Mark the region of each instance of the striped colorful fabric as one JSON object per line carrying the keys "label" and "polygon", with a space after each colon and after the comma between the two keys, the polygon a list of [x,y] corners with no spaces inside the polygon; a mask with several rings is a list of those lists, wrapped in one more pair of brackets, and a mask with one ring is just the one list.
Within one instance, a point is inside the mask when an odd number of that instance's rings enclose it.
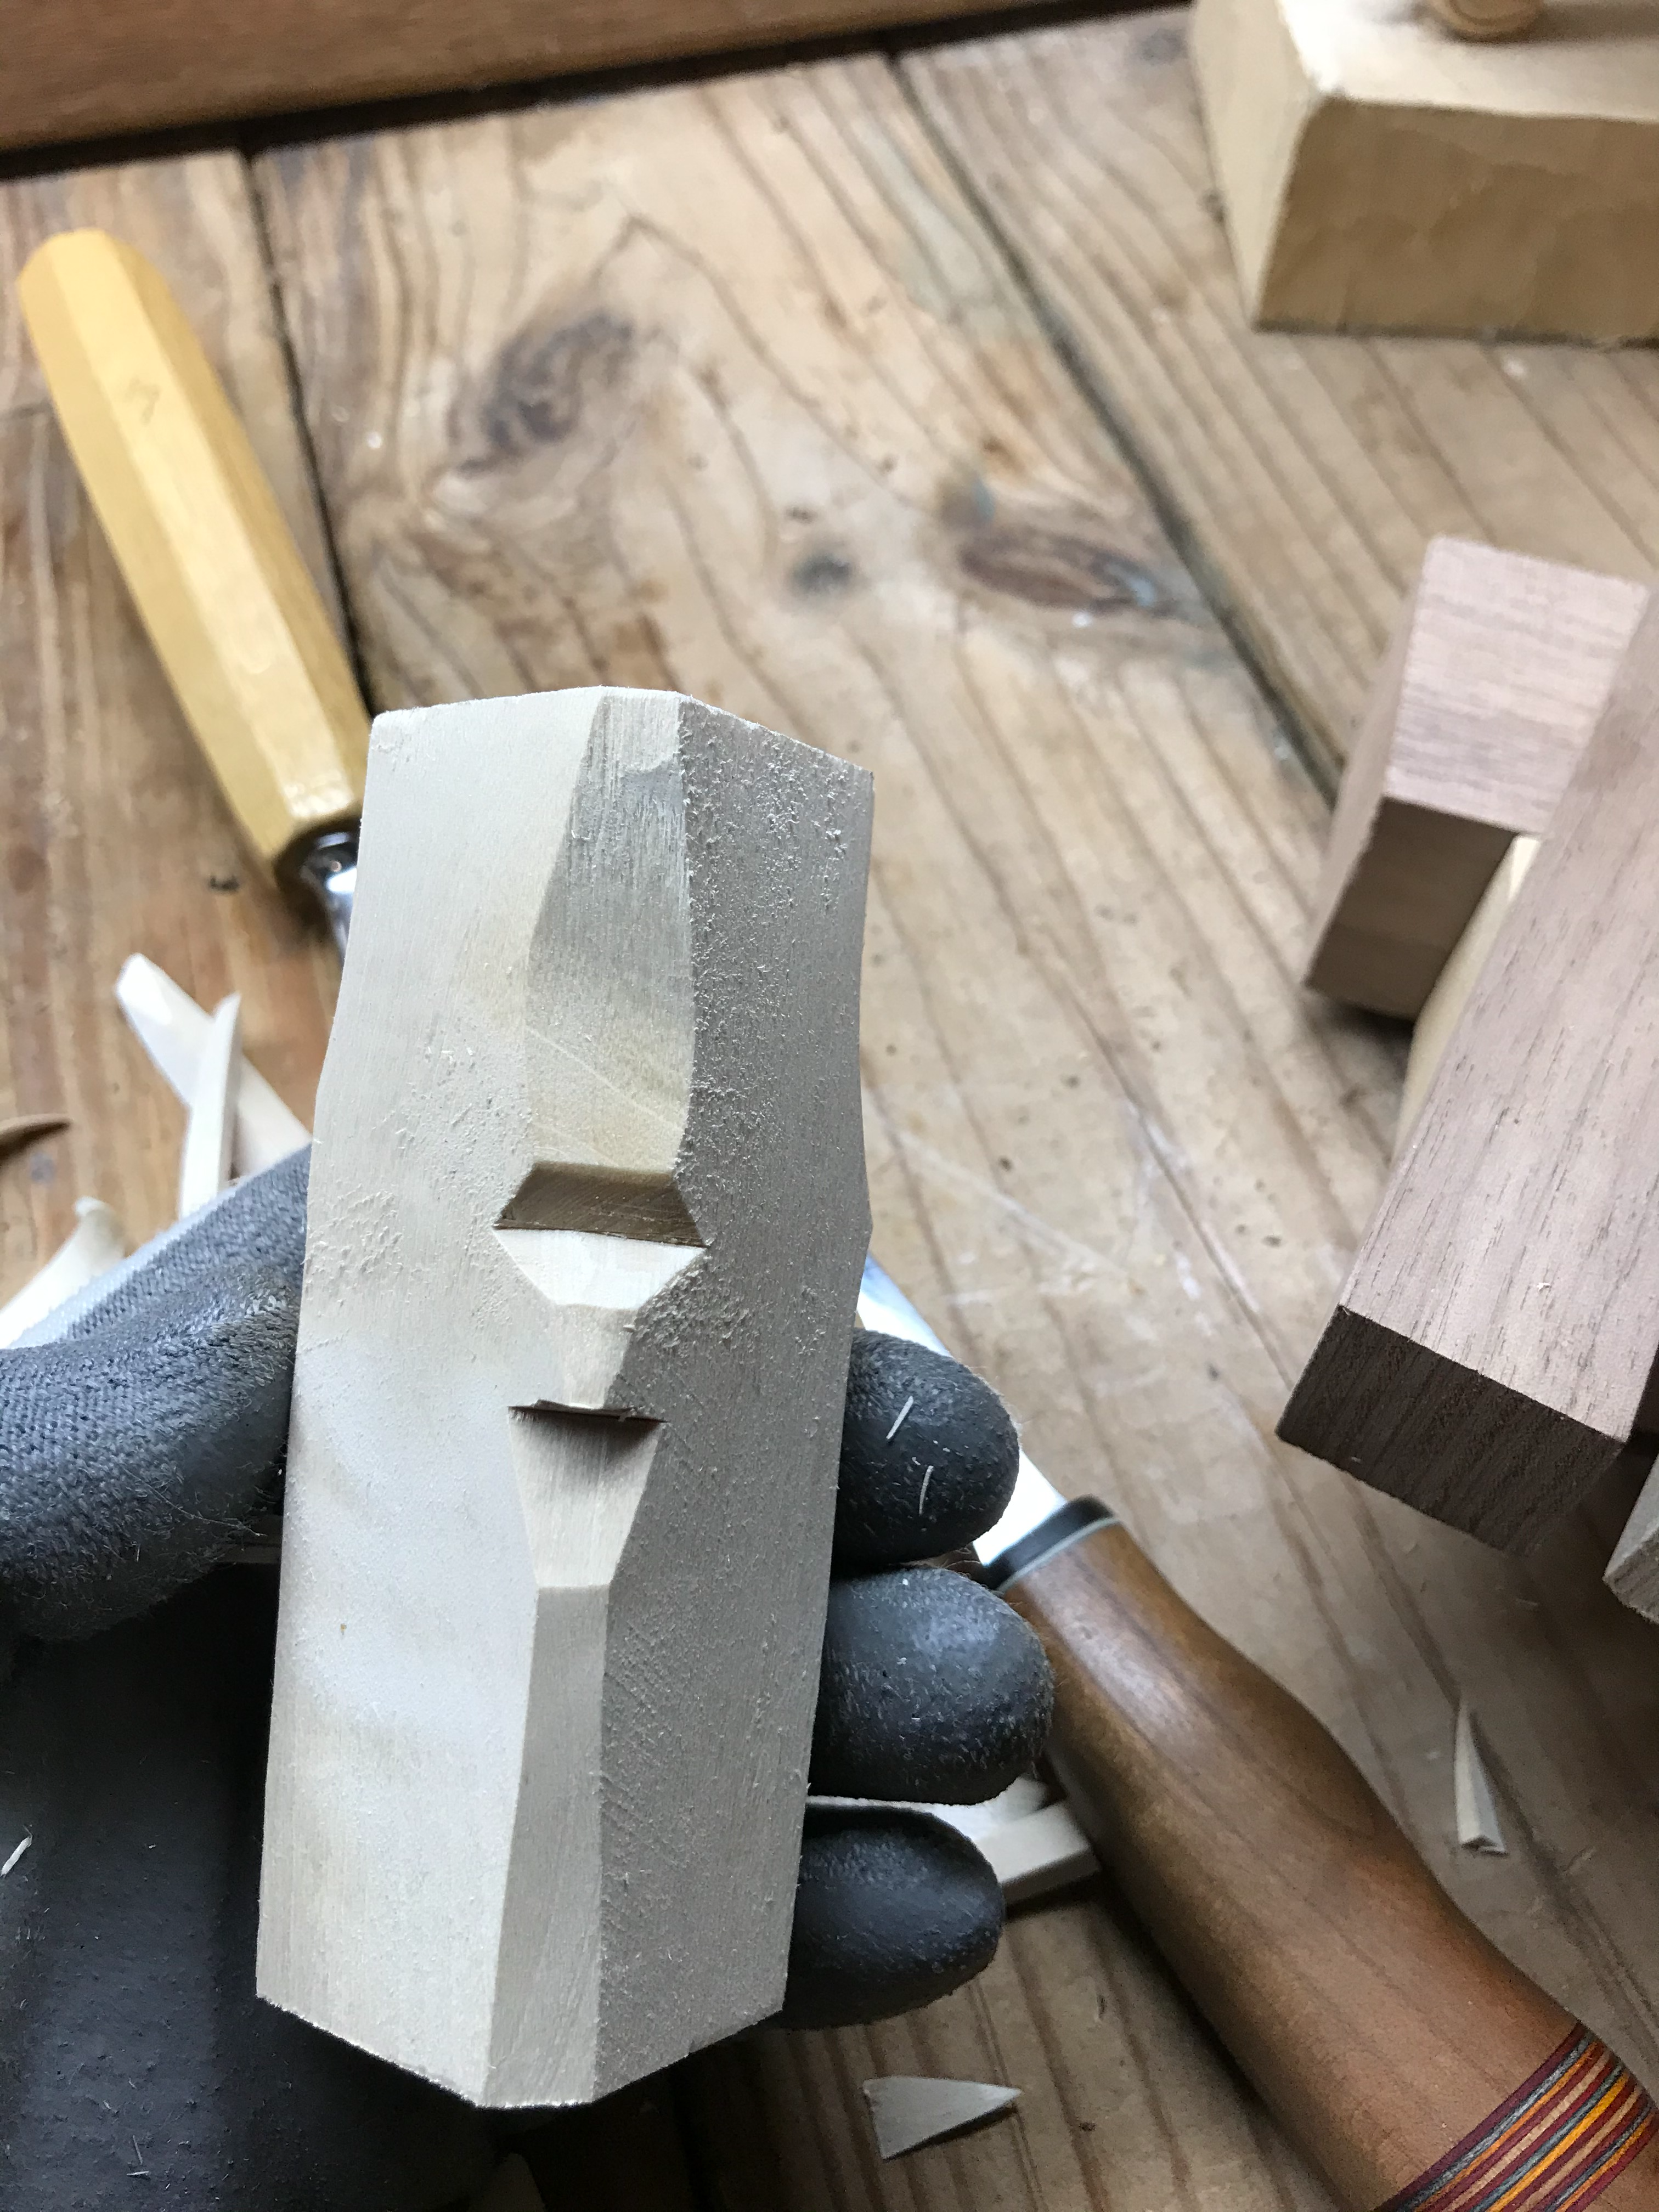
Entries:
{"label": "striped colorful fabric", "polygon": [[1619,2059],[1588,2030],[1577,2025],[1542,2067],[1426,2173],[1389,2200],[1378,2212],[1571,2212],[1589,2203],[1645,2148],[1659,2129],[1659,2112]]}

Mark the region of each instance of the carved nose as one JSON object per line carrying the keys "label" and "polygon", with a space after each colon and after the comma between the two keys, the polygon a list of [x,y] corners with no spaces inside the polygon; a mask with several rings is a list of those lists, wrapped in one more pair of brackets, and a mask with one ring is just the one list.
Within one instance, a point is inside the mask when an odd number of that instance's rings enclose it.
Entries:
{"label": "carved nose", "polygon": [[536,1365],[546,1382],[527,1405],[617,1413],[647,1410],[618,1406],[611,1400],[635,1322],[642,1308],[702,1258],[701,1246],[576,1229],[496,1229],[495,1240],[544,1302],[545,1336]]}

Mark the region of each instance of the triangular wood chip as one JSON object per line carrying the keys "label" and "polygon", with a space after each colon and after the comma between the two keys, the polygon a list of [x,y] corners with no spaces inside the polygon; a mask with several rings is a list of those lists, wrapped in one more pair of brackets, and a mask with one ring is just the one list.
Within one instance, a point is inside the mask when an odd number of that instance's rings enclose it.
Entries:
{"label": "triangular wood chip", "polygon": [[886,2160],[974,2124],[1012,2106],[1021,2093],[1014,2087],[946,2078],[892,2076],[866,2080],[862,2085],[880,2155]]}
{"label": "triangular wood chip", "polygon": [[1506,1855],[1506,1848],[1498,1819],[1492,1788],[1481,1758],[1469,1707],[1460,1702],[1455,1725],[1454,1768],[1455,1807],[1458,1841],[1462,1847],[1495,1855]]}

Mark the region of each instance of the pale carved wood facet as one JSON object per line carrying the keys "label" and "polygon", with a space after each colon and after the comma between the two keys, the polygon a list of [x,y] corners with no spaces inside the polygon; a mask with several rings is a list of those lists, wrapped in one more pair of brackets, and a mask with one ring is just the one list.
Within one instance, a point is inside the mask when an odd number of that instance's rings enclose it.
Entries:
{"label": "pale carved wood facet", "polygon": [[672,693],[593,690],[393,714],[376,724],[353,939],[319,1102],[292,1437],[260,1937],[261,1991],[348,2039],[490,2105],[592,2099],[771,2013],[782,1996],[825,1589],[846,1362],[868,1221],[857,1076],[858,991],[872,790],[865,771]]}

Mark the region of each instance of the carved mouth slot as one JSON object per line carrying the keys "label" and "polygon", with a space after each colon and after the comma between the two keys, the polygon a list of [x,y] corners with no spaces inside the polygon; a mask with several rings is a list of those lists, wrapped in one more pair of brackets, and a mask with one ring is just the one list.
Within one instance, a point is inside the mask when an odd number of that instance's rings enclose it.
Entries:
{"label": "carved mouth slot", "polygon": [[616,1570],[644,1491],[660,1433],[660,1423],[633,1415],[548,1405],[513,1408],[511,1449],[533,1573],[541,1590],[605,1589]]}
{"label": "carved mouth slot", "polygon": [[501,1214],[497,1229],[576,1231],[653,1243],[703,1248],[704,1241],[671,1174],[575,1164],[540,1164],[527,1176]]}

